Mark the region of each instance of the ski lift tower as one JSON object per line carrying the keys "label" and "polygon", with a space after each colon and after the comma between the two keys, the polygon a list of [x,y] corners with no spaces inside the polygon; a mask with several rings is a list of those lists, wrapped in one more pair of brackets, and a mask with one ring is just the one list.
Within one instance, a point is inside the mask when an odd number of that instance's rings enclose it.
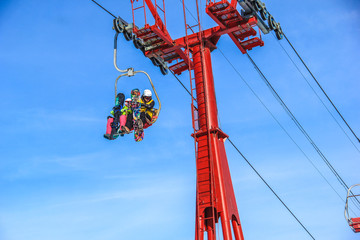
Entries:
{"label": "ski lift tower", "polygon": [[[222,233],[224,240],[232,240],[234,235],[236,240],[244,240],[231,179],[224,143],[228,137],[219,127],[217,107],[211,59],[211,52],[217,48],[216,46],[221,36],[227,34],[243,54],[255,47],[264,45],[263,39],[257,36],[256,25],[264,33],[274,30],[279,39],[283,36],[280,26],[267,11],[264,5],[260,0],[206,0],[206,12],[219,26],[203,30],[200,22],[199,1],[196,0],[197,12],[197,23],[194,27],[187,24],[185,1],[182,0],[185,25],[185,37],[173,40],[166,28],[166,21],[165,0],[131,0],[133,16],[133,27],[124,29],[124,35],[127,40],[133,39],[135,46],[141,50],[155,65],[160,67],[161,73],[166,74],[168,69],[178,75],[187,70],[189,71],[192,97],[192,122],[194,130],[192,136],[195,141],[196,165],[196,222],[195,240],[203,240],[206,232],[208,240],[216,240],[216,225],[221,219]],[[141,28],[136,27],[135,22],[139,13],[144,16],[145,25]],[[155,22],[152,26],[148,24],[147,12],[150,12]],[[237,8],[238,1],[243,9],[240,14]]]}

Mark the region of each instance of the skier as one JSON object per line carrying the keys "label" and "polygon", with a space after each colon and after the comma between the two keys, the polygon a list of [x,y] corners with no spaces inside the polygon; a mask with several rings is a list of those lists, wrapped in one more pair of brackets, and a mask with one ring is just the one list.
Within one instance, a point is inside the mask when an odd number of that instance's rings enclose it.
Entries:
{"label": "skier", "polygon": [[140,113],[140,118],[142,121],[143,125],[147,123],[149,126],[151,123],[151,122],[153,114],[153,110],[155,103],[155,102],[152,98],[152,93],[149,89],[145,89],[142,96],[140,101],[141,105],[141,111],[140,109],[141,115]]}

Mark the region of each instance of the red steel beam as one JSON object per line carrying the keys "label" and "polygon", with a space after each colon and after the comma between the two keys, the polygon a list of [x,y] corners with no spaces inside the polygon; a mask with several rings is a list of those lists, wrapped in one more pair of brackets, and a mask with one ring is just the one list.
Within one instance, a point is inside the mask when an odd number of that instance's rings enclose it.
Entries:
{"label": "red steel beam", "polygon": [[[227,33],[242,53],[246,53],[248,47],[256,46],[256,42],[251,42],[254,38],[243,42],[244,48],[241,42],[245,37],[253,34],[253,27],[257,22],[256,18],[243,19],[236,10],[237,0],[231,0],[231,4],[226,0],[217,1],[225,4],[229,9],[223,9],[221,13],[228,11],[227,20],[223,20],[213,14],[208,8],[216,1],[208,1],[206,11],[209,15],[219,26],[215,27],[174,40],[170,36],[154,5],[151,0],[144,0],[155,19],[155,25],[150,27],[151,31],[165,42],[158,49],[167,56],[170,63],[172,54],[179,54],[175,58],[180,61],[169,67],[175,74],[179,74],[187,69],[194,72],[197,107],[192,114],[195,133],[193,134],[196,144],[196,172],[197,176],[196,203],[195,240],[204,240],[204,233],[207,232],[207,240],[216,240],[216,229],[215,224],[221,219],[223,240],[232,240],[232,234],[236,240],[244,240],[234,192],[224,143],[228,136],[219,129],[218,114],[211,60],[211,51],[215,49],[219,38]],[[185,49],[192,54],[193,62],[189,59],[188,55],[181,49]],[[222,23],[226,21],[227,26]],[[191,87],[193,92],[193,81]],[[195,127],[198,123],[199,129]]]}
{"label": "red steel beam", "polygon": [[[150,27],[152,31],[158,35],[163,41],[169,45],[174,46],[174,42],[170,36],[170,35],[165,26],[161,18],[157,12],[156,8],[152,2],[151,0],[145,0],[146,4],[148,7],[155,20],[155,25],[154,25]],[[191,61],[184,52],[179,48],[174,48],[175,52],[185,61],[185,63],[192,67],[192,63]]]}
{"label": "red steel beam", "polygon": [[[199,34],[200,33],[195,33],[193,34],[186,36],[188,37],[183,37],[175,40],[176,45],[186,46],[186,42],[188,41],[188,45],[191,47],[195,46],[193,45],[197,45],[200,43]],[[202,31],[202,35],[203,39],[208,40],[218,35],[217,33],[221,30],[220,27],[215,27]]]}
{"label": "red steel beam", "polygon": [[165,35],[170,36],[170,35],[167,30],[161,18],[157,12],[157,11],[151,0],[145,0],[146,3],[155,20],[156,26],[157,24],[160,28],[165,34]]}
{"label": "red steel beam", "polygon": [[[220,37],[221,35],[228,34],[235,43],[240,49],[244,54],[246,51],[241,45],[238,39],[233,33],[251,27],[252,24],[256,24],[257,20],[255,18],[251,18],[250,17],[249,22],[229,28],[222,28],[218,26],[202,31],[202,36],[206,41],[210,40],[213,45],[217,43],[218,38],[215,38],[217,42],[213,41],[212,41],[214,37]],[[195,34],[192,34],[187,37],[183,37],[175,40],[177,46],[186,46],[186,41],[188,41],[190,47],[199,44],[200,40],[199,39],[199,34],[197,33],[193,33]]]}
{"label": "red steel beam", "polygon": [[[152,27],[151,25],[151,30],[157,34],[160,38],[164,40],[164,42],[170,45],[175,47],[174,42],[169,35],[165,35],[163,31],[159,29],[154,25]],[[191,61],[184,52],[184,51],[180,50],[182,49],[177,47],[173,50],[186,62],[187,65],[192,66],[192,62]]]}
{"label": "red steel beam", "polygon": [[230,172],[227,160],[224,142],[227,136],[219,129],[217,111],[217,107],[211,61],[210,48],[205,45],[202,49],[200,45],[196,45],[193,49],[194,67],[196,91],[196,97],[198,105],[199,125],[200,131],[194,134],[195,139],[198,144],[197,155],[197,189],[196,240],[203,240],[204,230],[208,231],[208,240],[216,239],[215,230],[213,223],[218,221],[217,217],[220,216],[222,225],[223,236],[224,240],[232,240],[232,235],[231,226],[236,240],[244,240],[239,218],[235,196],[233,189]]}
{"label": "red steel beam", "polygon": [[[208,10],[208,8],[207,7],[206,12],[220,27],[222,28],[220,29],[226,30],[227,28],[227,26],[226,26],[217,18],[216,17],[212,12]],[[239,41],[233,33],[228,33],[228,34],[235,44],[240,50],[244,55],[246,52],[246,51],[241,45]]]}
{"label": "red steel beam", "polygon": [[231,1],[230,5],[234,8],[236,9],[237,4],[237,0],[231,0]]}

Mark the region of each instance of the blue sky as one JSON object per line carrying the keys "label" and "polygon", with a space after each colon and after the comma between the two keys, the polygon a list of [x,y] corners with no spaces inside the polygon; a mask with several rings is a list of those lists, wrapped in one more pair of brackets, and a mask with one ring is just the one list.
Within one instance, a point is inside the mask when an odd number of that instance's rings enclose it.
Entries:
{"label": "blue sky", "polygon": [[[144,142],[136,143],[131,135],[111,142],[102,137],[113,102],[114,81],[118,74],[112,64],[113,35],[112,18],[89,0],[76,1],[2,0],[0,4],[0,112],[0,240],[67,240],[164,239],[185,240],[194,238],[195,192],[195,165],[191,123],[190,98],[171,75],[164,76],[130,43],[121,38],[119,42],[119,66],[146,70],[153,78],[162,102],[162,111],[156,125],[146,130]],[[317,239],[344,240],[360,239],[348,227],[343,216],[344,204],[317,172],[229,65],[217,49],[212,56],[221,127]],[[360,134],[359,64],[360,6],[359,1],[323,0],[286,1],[275,0],[266,2],[268,8],[319,80],[355,131]],[[265,47],[255,49],[250,53],[283,99],[345,181],[350,185],[360,182],[359,152],[350,142],[294,67],[272,35],[265,35]],[[310,239],[302,229],[230,145],[225,143],[245,239]],[[228,37],[224,36],[219,42],[219,47],[284,127],[344,199],[346,194],[316,153],[273,97],[245,56],[240,53]],[[175,0],[167,1],[169,31],[175,39],[184,33],[180,4]],[[130,21],[131,17],[130,1],[102,0],[102,4],[112,12]],[[142,90],[151,87],[144,77],[121,81],[121,89],[128,94],[132,88],[138,87]],[[301,70],[319,95],[324,99],[303,67],[299,65]],[[212,20],[203,14],[204,26],[213,26]],[[188,85],[188,73],[179,76]],[[286,42],[282,41],[283,46],[291,52]],[[338,117],[325,101],[339,122]]]}

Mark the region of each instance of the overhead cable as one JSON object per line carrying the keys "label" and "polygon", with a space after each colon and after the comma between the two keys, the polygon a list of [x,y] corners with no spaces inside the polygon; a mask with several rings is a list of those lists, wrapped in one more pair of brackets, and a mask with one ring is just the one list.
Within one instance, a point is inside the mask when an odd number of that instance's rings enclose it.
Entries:
{"label": "overhead cable", "polygon": [[[173,71],[170,71],[177,80],[181,85],[187,92],[191,97],[191,93],[181,81],[176,75]],[[194,100],[196,101],[195,97]]]}
{"label": "overhead cable", "polygon": [[295,48],[287,37],[285,33],[284,32],[284,36],[287,41],[293,50],[301,61],[312,77],[314,79],[316,83],[329,101],[333,107],[339,115],[351,132],[358,141],[360,144],[360,140],[353,130],[344,118],[343,116],[334,104],[333,102],[320,84],[316,78],[301,57]]}
{"label": "overhead cable", "polygon": [[308,234],[311,238],[315,240],[315,239],[311,233],[308,230],[302,223],[295,215],[290,209],[284,202],[277,194],[272,188],[260,174],[253,166],[248,160],[235,145],[231,140],[229,137],[228,140],[230,143],[236,150],[246,162],[258,176],[266,185],[277,198],[282,204],[290,213],[295,219],[302,227]]}
{"label": "overhead cable", "polygon": [[115,18],[116,18],[116,16],[106,9],[104,7],[94,0],[90,0],[93,2],[105,11]]}
{"label": "overhead cable", "polygon": [[[348,186],[342,178],[331,164],[310,136],[296,118],[276,91],[268,80],[254,61],[248,53],[246,53],[246,54],[256,70],[259,74],[261,78],[268,87],[273,95],[283,108],[306,138],[314,148],[319,155],[337,179],[339,182],[344,188],[346,191],[350,188]],[[360,204],[360,200],[356,199],[358,203],[359,204]]]}
{"label": "overhead cable", "polygon": [[[326,109],[333,119],[337,124],[342,131],[346,136],[351,143],[360,154],[360,151],[348,134],[340,124],[339,122],[331,112],[324,102],[309,82],[305,75],[302,72],[298,66],[292,58],[288,52],[281,43],[281,41],[277,41],[282,49],[288,57],[298,71],[302,76],[303,78],[322,104]],[[272,35],[276,38],[276,36]]]}
{"label": "overhead cable", "polygon": [[314,163],[305,152],[299,145],[285,128],[280,122],[266,105],[256,93],[253,89],[249,84],[230,61],[221,50],[219,47],[218,49],[222,55],[228,63],[248,88],[272,117],[277,123],[280,127],[301,152],[309,162],[326,182],[336,194],[343,202],[345,202],[343,198],[335,189],[327,179],[316,166]]}

